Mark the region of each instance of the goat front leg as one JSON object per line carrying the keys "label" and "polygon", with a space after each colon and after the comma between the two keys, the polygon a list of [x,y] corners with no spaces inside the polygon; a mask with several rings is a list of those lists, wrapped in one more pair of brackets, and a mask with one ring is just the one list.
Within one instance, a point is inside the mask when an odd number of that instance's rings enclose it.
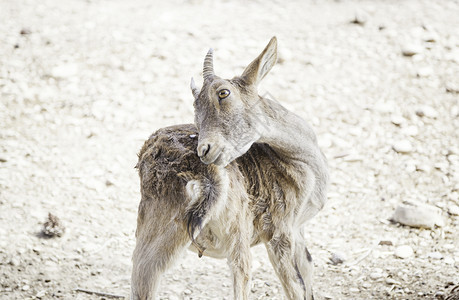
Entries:
{"label": "goat front leg", "polygon": [[237,234],[232,234],[231,237],[233,239],[231,243],[230,250],[228,258],[228,263],[232,272],[233,280],[234,300],[247,300],[249,293],[249,286],[251,278],[251,257],[250,244],[249,237],[246,231],[241,232],[238,230]]}
{"label": "goat front leg", "polygon": [[287,233],[276,233],[270,241],[266,243],[267,251],[271,262],[280,280],[288,299],[293,300],[313,300],[312,284],[311,280],[312,276],[312,261],[299,232],[297,234],[289,232]]}

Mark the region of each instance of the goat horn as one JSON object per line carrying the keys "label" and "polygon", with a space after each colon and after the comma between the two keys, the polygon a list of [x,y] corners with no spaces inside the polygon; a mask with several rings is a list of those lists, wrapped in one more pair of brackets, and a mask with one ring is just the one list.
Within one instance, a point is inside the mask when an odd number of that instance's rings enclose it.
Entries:
{"label": "goat horn", "polygon": [[210,48],[206,56],[204,61],[203,72],[203,76],[204,80],[208,79],[213,76],[214,76],[213,63],[213,50],[214,49]]}
{"label": "goat horn", "polygon": [[194,99],[197,99],[199,95],[200,92],[199,92],[198,88],[197,88],[193,78],[192,76],[190,86],[192,93],[194,97]]}

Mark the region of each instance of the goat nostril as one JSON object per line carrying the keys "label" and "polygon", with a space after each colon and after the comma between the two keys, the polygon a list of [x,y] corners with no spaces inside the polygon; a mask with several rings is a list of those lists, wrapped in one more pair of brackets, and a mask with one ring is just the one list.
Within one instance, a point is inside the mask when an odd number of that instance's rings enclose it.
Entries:
{"label": "goat nostril", "polygon": [[209,153],[211,146],[210,148],[210,144],[208,144],[203,154],[203,156],[205,156]]}
{"label": "goat nostril", "polygon": [[207,155],[207,154],[210,150],[210,144],[203,144],[198,147],[198,155],[199,157],[203,157]]}

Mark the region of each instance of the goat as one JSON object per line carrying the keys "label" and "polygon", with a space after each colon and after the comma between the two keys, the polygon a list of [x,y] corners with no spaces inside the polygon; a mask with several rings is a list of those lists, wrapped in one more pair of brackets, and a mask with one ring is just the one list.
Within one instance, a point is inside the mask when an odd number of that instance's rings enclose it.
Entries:
{"label": "goat", "polygon": [[288,299],[313,299],[312,282],[312,259],[306,247],[302,226],[324,206],[328,179],[327,161],[318,146],[315,134],[303,119],[274,101],[258,95],[257,86],[277,61],[277,40],[274,36],[261,54],[247,66],[242,75],[229,80],[222,79],[214,74],[212,48],[205,56],[203,71],[203,87],[199,90],[191,78],[191,88],[194,99],[195,124],[178,125],[160,129],[150,136],[141,149],[137,166],[139,172],[141,188],[141,199],[138,210],[136,237],[136,245],[133,256],[131,299],[154,299],[162,275],[188,246],[200,256],[205,255],[217,258],[227,258],[233,277],[234,299],[248,299],[251,274],[251,247],[264,242],[271,262]]}

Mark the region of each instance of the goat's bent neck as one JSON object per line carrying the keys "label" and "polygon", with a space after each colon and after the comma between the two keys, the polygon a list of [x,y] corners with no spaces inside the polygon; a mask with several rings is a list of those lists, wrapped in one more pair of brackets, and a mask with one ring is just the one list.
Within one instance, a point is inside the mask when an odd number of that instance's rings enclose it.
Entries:
{"label": "goat's bent neck", "polygon": [[325,163],[323,156],[318,147],[315,135],[310,127],[302,118],[291,112],[278,103],[262,97],[261,114],[263,114],[263,122],[261,125],[261,137],[258,142],[267,144],[286,161],[306,163],[308,165],[314,165],[318,163]]}

